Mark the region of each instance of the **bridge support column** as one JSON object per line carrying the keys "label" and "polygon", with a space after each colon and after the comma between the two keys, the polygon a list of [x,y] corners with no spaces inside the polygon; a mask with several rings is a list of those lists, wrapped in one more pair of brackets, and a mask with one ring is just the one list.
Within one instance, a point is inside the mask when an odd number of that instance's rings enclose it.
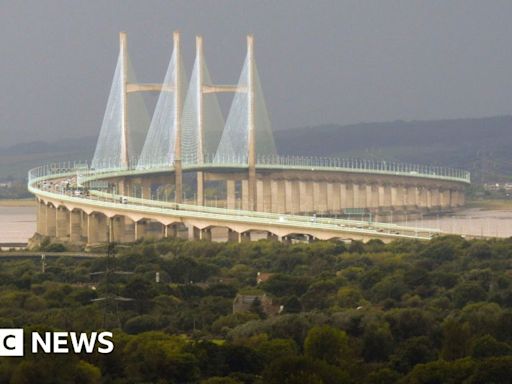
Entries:
{"label": "bridge support column", "polygon": [[40,201],[38,201],[37,214],[37,224],[36,229],[37,233],[41,235],[45,235],[44,231],[45,231],[46,210],[46,206]]}
{"label": "bridge support column", "polygon": [[[300,188],[300,184],[298,180],[291,180],[290,183],[289,188],[290,186],[290,191],[287,190],[287,211],[290,213],[295,214],[299,213],[301,211]],[[290,193],[290,197],[289,198],[288,193]]]}
{"label": "bridge support column", "polygon": [[385,184],[384,187],[384,194],[383,192],[384,197],[383,202],[383,206],[387,208],[391,208],[392,207],[393,195],[393,189],[390,184]]}
{"label": "bridge support column", "polygon": [[379,186],[376,184],[371,184],[370,187],[370,198],[369,207],[376,209],[380,206],[380,199]]}
{"label": "bridge support column", "polygon": [[300,195],[299,199],[300,201],[300,211],[304,213],[312,213],[314,210],[313,201],[314,203],[313,197],[314,199],[313,190],[313,185],[308,182],[299,181]]}
{"label": "bridge support column", "polygon": [[151,199],[152,197],[152,185],[151,180],[144,178],[141,181],[141,197],[144,199]]}
{"label": "bridge support column", "polygon": [[121,216],[116,216],[112,218],[111,217],[110,222],[111,227],[110,234],[111,238],[110,239],[111,242],[124,243],[125,241],[125,218]]}
{"label": "bridge support column", "polygon": [[431,203],[433,208],[438,208],[441,206],[440,197],[440,193],[439,188],[436,187],[431,190],[432,198],[432,203]]}
{"label": "bridge support column", "polygon": [[117,193],[121,195],[128,196],[130,195],[130,190],[129,183],[128,179],[123,177],[119,179],[116,185],[116,189]]}
{"label": "bridge support column", "polygon": [[230,209],[235,209],[236,207],[236,195],[235,180],[229,180],[229,178],[226,182],[226,192],[227,208]]}
{"label": "bridge support column", "polygon": [[364,199],[364,205],[362,205],[362,208],[369,208],[371,204],[371,197],[372,199],[371,190],[371,185],[369,184],[363,184],[361,193]]}
{"label": "bridge support column", "polygon": [[383,185],[379,185],[377,186],[378,202],[377,207],[380,208],[384,207],[385,205],[384,200],[385,202],[385,186]]}
{"label": "bridge support column", "polygon": [[246,210],[250,209],[249,204],[249,185],[248,180],[242,180],[241,182],[242,198],[241,205],[243,210]]}
{"label": "bridge support column", "polygon": [[56,237],[60,240],[64,241],[68,241],[69,239],[70,220],[69,211],[64,207],[58,207],[56,210]]}
{"label": "bridge support column", "polygon": [[286,213],[294,213],[293,201],[294,197],[293,196],[293,182],[289,180],[285,180],[283,181],[284,185],[284,201],[283,212]]}
{"label": "bridge support column", "polygon": [[409,186],[406,188],[407,194],[407,198],[406,205],[413,208],[417,206],[418,204],[418,188],[415,186]]}
{"label": "bridge support column", "polygon": [[263,212],[264,210],[264,185],[263,180],[259,179],[256,181],[257,207],[257,211]]}
{"label": "bridge support column", "polygon": [[167,238],[177,238],[177,229],[175,224],[164,225],[164,237]]}
{"label": "bridge support column", "polygon": [[276,235],[270,232],[268,232],[267,235],[267,240],[271,240],[278,241],[279,239],[280,238]]}
{"label": "bridge support column", "polygon": [[341,204],[340,201],[340,185],[341,184],[329,182],[331,183],[327,183],[327,211],[331,213],[336,213],[340,211]]}
{"label": "bridge support column", "polygon": [[348,183],[346,186],[346,208],[354,208],[356,202],[354,198],[355,197],[356,185],[355,185],[352,183]]}
{"label": "bridge support column", "polygon": [[448,208],[450,205],[450,190],[448,189],[444,189],[440,191],[440,204],[441,208]]}
{"label": "bridge support column", "polygon": [[240,233],[239,240],[241,242],[246,242],[251,241],[251,232],[249,231],[244,232]]}
{"label": "bridge support column", "polygon": [[69,212],[70,216],[70,224],[69,228],[70,238],[70,242],[75,243],[79,242],[81,241],[82,233],[82,215],[81,211],[77,210],[73,210]]}
{"label": "bridge support column", "polygon": [[366,207],[366,186],[363,184],[354,184],[353,187],[353,207],[356,208],[362,208]]}
{"label": "bridge support column", "polygon": [[201,236],[200,235],[200,230],[199,228],[192,225],[189,225],[188,228],[188,239],[191,240],[199,240]]}
{"label": "bridge support column", "polygon": [[454,197],[455,195],[455,199],[454,206],[456,207],[463,206],[465,203],[465,198],[464,191],[460,190],[454,190],[453,193]]}
{"label": "bridge support column", "polygon": [[211,228],[205,228],[200,231],[200,239],[203,240],[211,241],[212,239],[212,235]]}
{"label": "bridge support column", "polygon": [[341,183],[339,184],[340,194],[340,213],[345,208],[347,208],[347,186],[345,183]]}
{"label": "bridge support column", "polygon": [[145,220],[140,220],[136,222],[135,223],[135,239],[136,241],[141,239],[147,236],[148,224],[149,223]]}
{"label": "bridge support column", "polygon": [[55,207],[51,205],[47,205],[46,208],[46,236],[52,237],[56,237],[56,209]]}
{"label": "bridge support column", "polygon": [[272,213],[283,213],[285,210],[285,188],[283,180],[271,180],[271,189],[272,195],[271,199],[272,205]]}
{"label": "bridge support column", "polygon": [[425,187],[426,205],[427,208],[430,209],[432,208],[432,191],[430,188],[426,187]]}
{"label": "bridge support column", "polygon": [[81,237],[85,239],[87,239],[88,235],[88,215],[86,212],[82,211],[80,212],[81,220]]}
{"label": "bridge support column", "polygon": [[42,221],[41,222],[40,225],[41,227],[39,233],[44,236],[49,236],[48,233],[48,207],[45,203],[41,202],[41,206],[39,210],[38,211],[38,220]]}
{"label": "bridge support column", "polygon": [[229,229],[228,228],[228,232],[227,241],[230,242],[239,242],[239,233],[236,231]]}
{"label": "bridge support column", "polygon": [[134,242],[136,239],[135,235],[135,231],[136,223],[128,217],[124,216],[124,231],[123,236],[124,242]]}
{"label": "bridge support column", "polygon": [[164,238],[165,225],[164,225],[159,222],[148,222],[147,233],[147,235],[151,238],[158,240]]}
{"label": "bridge support column", "polygon": [[318,213],[325,213],[327,210],[327,183],[323,182],[313,182],[313,189],[314,207],[314,211]]}
{"label": "bridge support column", "polygon": [[427,208],[428,204],[427,203],[427,190],[425,187],[421,186],[422,187],[418,187],[418,204],[417,202],[418,207],[423,208]]}
{"label": "bridge support column", "polygon": [[107,217],[102,214],[96,213],[91,213],[88,217],[88,244],[106,243],[108,239],[108,232]]}
{"label": "bridge support column", "polygon": [[196,204],[200,206],[204,206],[204,173],[202,172],[197,172],[196,175],[196,182],[197,186],[196,193]]}
{"label": "bridge support column", "polygon": [[264,177],[262,181],[262,185],[263,199],[261,206],[262,206],[264,212],[272,212],[272,190],[271,181],[268,177]]}
{"label": "bridge support column", "polygon": [[391,206],[394,207],[402,207],[404,202],[404,191],[402,186],[398,185],[396,186],[391,186]]}

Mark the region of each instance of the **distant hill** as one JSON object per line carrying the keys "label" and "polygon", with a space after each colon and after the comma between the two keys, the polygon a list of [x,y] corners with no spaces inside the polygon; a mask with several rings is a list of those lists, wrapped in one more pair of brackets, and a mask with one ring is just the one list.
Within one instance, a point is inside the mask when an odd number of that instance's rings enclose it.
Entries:
{"label": "distant hill", "polygon": [[[512,180],[512,116],[500,116],[474,119],[461,119],[418,121],[402,121],[352,124],[343,126],[337,125],[325,125],[284,130],[274,132],[279,153],[313,156],[333,156],[384,159],[464,168],[472,171],[473,181],[499,181]],[[54,161],[79,160],[91,160],[96,141],[95,137],[84,138],[60,140],[53,142],[31,142],[0,149],[0,178],[11,176],[18,178],[25,177],[27,169]]]}
{"label": "distant hill", "polygon": [[82,161],[91,159],[96,141],[95,137],[84,137],[86,138],[60,140],[50,143],[42,141],[28,142],[4,148],[0,148],[0,179],[5,178],[13,178],[18,179],[26,177],[28,170],[37,166],[47,164],[52,162],[69,161]]}
{"label": "distant hill", "polygon": [[313,156],[339,156],[384,159],[464,168],[470,170],[475,181],[487,181],[512,180],[512,116],[502,116],[474,119],[460,119],[421,121],[402,121],[375,123],[363,123],[343,126],[337,125],[326,125],[278,131],[275,135],[277,146],[280,153],[289,154],[299,154]]}

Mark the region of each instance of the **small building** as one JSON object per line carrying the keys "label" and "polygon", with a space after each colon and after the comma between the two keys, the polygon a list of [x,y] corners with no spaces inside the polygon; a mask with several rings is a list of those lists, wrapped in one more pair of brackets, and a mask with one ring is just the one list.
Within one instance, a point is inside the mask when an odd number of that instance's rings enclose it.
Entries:
{"label": "small building", "polygon": [[237,294],[233,302],[233,313],[249,312],[257,300],[260,302],[262,312],[267,316],[274,316],[282,312],[283,306],[276,304],[274,304],[272,299],[267,296],[267,295],[263,293],[261,294]]}

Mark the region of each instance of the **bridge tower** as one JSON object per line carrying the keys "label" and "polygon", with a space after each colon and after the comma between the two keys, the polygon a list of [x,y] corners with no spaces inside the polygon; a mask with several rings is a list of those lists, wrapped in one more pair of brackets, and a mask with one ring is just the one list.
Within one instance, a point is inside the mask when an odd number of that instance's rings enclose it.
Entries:
{"label": "bridge tower", "polygon": [[[104,119],[92,163],[93,169],[112,168],[146,167],[150,165],[169,165],[174,162],[175,168],[177,199],[181,198],[182,193],[178,193],[182,188],[182,170],[181,161],[182,155],[181,132],[184,74],[181,56],[180,32],[173,32],[173,44],[174,48],[165,78],[162,83],[141,83],[137,82],[131,70],[128,54],[126,33],[122,31],[119,35],[120,51]],[[143,122],[143,130],[136,131],[138,113],[131,97],[144,92],[160,92],[159,99],[150,125],[148,121]],[[143,105],[143,101],[140,96],[136,100]],[[138,162],[132,162],[140,156]]]}

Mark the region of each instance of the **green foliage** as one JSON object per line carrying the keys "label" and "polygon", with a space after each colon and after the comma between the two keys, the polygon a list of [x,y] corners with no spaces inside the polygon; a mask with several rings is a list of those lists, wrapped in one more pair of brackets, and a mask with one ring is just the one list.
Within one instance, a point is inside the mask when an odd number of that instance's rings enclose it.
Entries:
{"label": "green foliage", "polygon": [[263,374],[265,383],[274,384],[341,384],[350,383],[348,374],[339,368],[331,366],[325,362],[320,360],[316,360],[306,357],[287,357],[277,360],[270,364]]}
{"label": "green foliage", "polygon": [[512,355],[512,348],[506,343],[497,341],[495,338],[489,335],[485,335],[477,338],[472,342],[471,349],[471,356],[475,358],[484,358],[498,356]]}
{"label": "green foliage", "polygon": [[328,326],[323,326],[319,327],[314,327],[310,329],[304,343],[304,349],[305,355],[313,359],[317,359],[322,360],[332,365],[339,365],[347,358],[349,353],[348,338],[345,332]]}
{"label": "green foliage", "polygon": [[[54,358],[0,359],[0,383],[66,383],[150,383],[373,383],[508,383],[512,341],[512,240],[468,240],[454,236],[443,236],[429,242],[411,241],[352,243],[321,241],[287,245],[272,241],[225,244],[168,239],[156,242],[146,241],[118,249],[115,260],[110,260],[108,268],[125,272],[105,274],[106,259],[47,258],[46,270],[42,274],[40,261],[3,258],[0,262],[0,327],[32,327],[40,323],[51,329],[85,331],[114,329],[115,351],[109,355],[62,356]],[[233,313],[233,301],[238,293],[267,295],[240,312]],[[265,283],[256,283],[257,272],[272,274]],[[268,309],[281,307],[284,311],[276,316]],[[155,282],[155,272],[160,272],[160,283]],[[51,246],[50,241],[43,241],[43,247]]]}

